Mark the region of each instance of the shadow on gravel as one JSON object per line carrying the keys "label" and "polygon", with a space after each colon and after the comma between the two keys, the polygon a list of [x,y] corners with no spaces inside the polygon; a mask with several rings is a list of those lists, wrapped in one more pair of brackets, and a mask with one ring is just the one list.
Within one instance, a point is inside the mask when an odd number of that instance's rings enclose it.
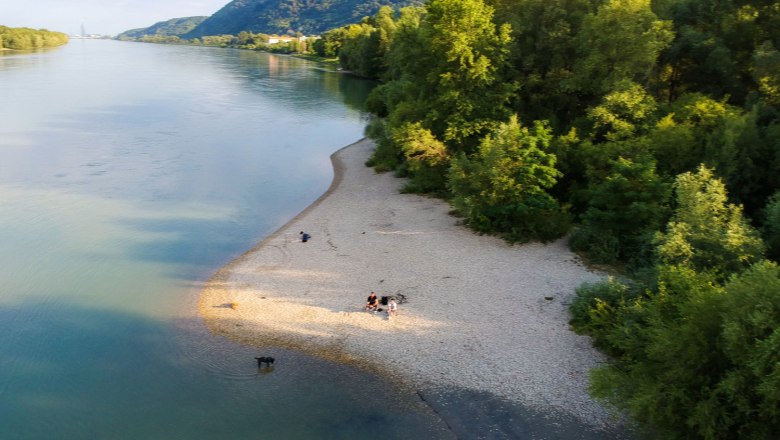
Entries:
{"label": "shadow on gravel", "polygon": [[466,390],[451,390],[445,391],[437,390],[420,390],[419,395],[449,426],[458,439],[481,439],[492,440],[517,439],[530,440],[534,439],[553,440],[639,440],[647,438],[616,420],[615,427],[601,429],[581,422],[573,416],[561,413],[546,413],[495,397],[489,393]]}

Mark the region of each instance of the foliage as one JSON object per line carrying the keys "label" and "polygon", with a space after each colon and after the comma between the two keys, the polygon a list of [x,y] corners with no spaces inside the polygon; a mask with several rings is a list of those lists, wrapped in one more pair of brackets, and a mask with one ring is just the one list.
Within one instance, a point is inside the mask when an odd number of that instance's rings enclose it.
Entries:
{"label": "foliage", "polygon": [[585,283],[576,289],[576,296],[569,307],[572,317],[570,323],[576,331],[592,335],[594,346],[610,351],[611,347],[606,337],[615,328],[621,324],[617,313],[624,310],[631,301],[637,296],[630,290],[628,285],[618,281],[612,277],[608,277],[607,279],[593,283]]}
{"label": "foliage", "polygon": [[679,176],[675,183],[677,207],[665,233],[658,233],[658,252],[661,262],[666,265],[685,265],[698,272],[710,272],[723,279],[734,273],[738,272],[761,259],[764,249],[760,236],[744,219],[741,207],[727,203],[727,195],[722,181],[713,177],[712,171],[702,165],[695,174],[688,172]]}
{"label": "foliage", "polygon": [[554,167],[556,157],[546,152],[551,138],[550,129],[541,122],[536,123],[532,129],[521,127],[516,118],[512,117],[509,122],[501,125],[490,135],[484,138],[473,156],[469,157],[462,153],[453,159],[448,179],[453,205],[471,227],[482,232],[502,231],[502,235],[511,241],[548,240],[559,237],[567,230],[566,217],[555,200],[545,191],[553,185],[559,173]]}
{"label": "foliage", "polygon": [[657,59],[662,51],[670,44],[674,36],[669,21],[659,20],[650,7],[650,0],[609,0],[597,10],[596,14],[589,14],[584,18],[579,36],[579,46],[582,52],[575,65],[571,85],[573,89],[598,96],[608,93],[616,85],[624,81],[630,81],[645,85],[649,80]]}
{"label": "foliage", "polygon": [[443,145],[448,155],[473,151],[479,139],[509,116],[507,105],[513,85],[500,81],[500,74],[506,67],[507,46],[509,42],[509,30],[507,26],[498,27],[491,21],[493,10],[480,0],[430,0],[425,11],[418,8],[405,8],[396,20],[386,54],[387,69],[384,76],[388,81],[372,93],[368,103],[377,113],[386,117],[386,129],[396,134],[381,138],[382,148],[394,149],[399,154],[382,154],[386,158],[401,157],[400,163],[387,163],[382,166],[400,168],[414,179],[415,175],[424,173],[426,184],[418,185],[413,182],[412,188],[433,192],[445,191],[446,167],[428,167],[405,163],[410,157],[403,153],[405,146],[400,141],[407,138],[396,133],[404,131],[409,124],[419,123],[419,128],[427,131],[426,137]]}
{"label": "foliage", "polygon": [[442,142],[435,138],[431,132],[419,123],[408,123],[392,130],[392,136],[393,144],[399,146],[404,157],[411,178],[405,190],[409,192],[434,192],[444,187],[444,172],[448,167],[450,158],[445,146]]}
{"label": "foliage", "polygon": [[425,122],[436,135],[459,151],[468,151],[469,141],[477,139],[509,115],[505,106],[513,86],[498,79],[508,54],[509,26],[496,27],[492,22],[493,9],[480,0],[430,0],[427,4],[427,13],[420,27],[421,36],[427,50],[425,76],[422,90],[427,108]]}
{"label": "foliage", "polygon": [[[613,363],[592,373],[592,393],[633,414],[635,419],[665,438],[770,438],[778,424],[778,335],[778,266],[761,260],[764,246],[754,225],[760,226],[770,259],[780,259],[780,9],[774,0],[433,0],[391,10],[371,1],[353,9],[354,1],[235,0],[196,29],[199,44],[287,51],[311,50],[321,57],[338,58],[344,70],[383,82],[371,94],[366,106],[374,115],[365,131],[378,145],[368,165],[410,178],[405,189],[446,196],[467,224],[479,232],[498,234],[512,241],[552,239],[566,233],[570,212],[579,223],[569,243],[591,261],[612,263],[633,278],[582,286],[571,308],[575,330],[591,334],[595,344],[613,356]],[[324,31],[313,44],[268,45],[264,32],[285,33]]]}
{"label": "foliage", "polygon": [[47,48],[59,46],[68,43],[69,39],[67,35],[59,32],[54,32],[43,29],[38,30],[27,28],[11,28],[4,26],[0,26],[0,49],[6,49],[23,50]]}
{"label": "foliage", "polygon": [[195,38],[191,40],[183,39],[175,35],[144,35],[138,38],[123,37],[122,40],[127,41],[137,41],[146,43],[167,44],[177,44],[255,50],[275,53],[290,54],[294,53],[301,54],[308,53],[310,46],[309,40],[302,36],[291,38],[287,41],[271,42],[272,36],[264,34],[254,34],[250,32],[243,31],[236,36],[227,34],[221,35],[204,36],[201,38]]}
{"label": "foliage", "polygon": [[598,397],[628,411],[639,421],[659,432],[666,438],[698,438],[715,439],[746,438],[769,439],[772,433],[766,426],[777,426],[780,416],[777,408],[780,398],[774,387],[780,377],[780,334],[777,330],[780,319],[780,272],[774,263],[760,261],[763,245],[757,233],[745,220],[740,207],[728,203],[724,184],[702,165],[697,172],[680,174],[675,182],[676,210],[666,229],[657,239],[659,264],[655,286],[647,286],[644,295],[627,298],[626,288],[611,281],[580,289],[572,307],[575,329],[592,335],[597,344],[615,356],[612,364],[592,372],[591,391]]}
{"label": "foliage", "polygon": [[759,91],[765,100],[772,105],[776,105],[780,104],[780,51],[777,50],[771,41],[764,41],[755,51],[753,57],[753,68],[752,73],[754,81],[757,83]]}
{"label": "foliage", "polygon": [[776,192],[770,199],[765,209],[764,216],[764,235],[767,248],[767,255],[775,260],[780,260],[780,192]]}
{"label": "foliage", "polygon": [[766,53],[768,41],[775,47],[780,43],[780,11],[775,2],[759,1],[740,1],[680,0],[667,7],[667,16],[672,19],[676,37],[669,49],[662,56],[660,69],[666,72],[661,90],[671,102],[682,94],[691,91],[703,93],[715,99],[727,98],[731,103],[738,105],[745,104],[755,87],[750,74],[756,67],[755,61],[761,59],[761,52]]}
{"label": "foliage", "polygon": [[588,111],[588,118],[593,122],[593,129],[592,134],[594,138],[615,141],[630,139],[646,132],[652,121],[657,107],[655,101],[642,86],[628,81],[622,81],[614,86],[613,91],[604,96],[601,103]]}
{"label": "foliage", "polygon": [[549,120],[552,127],[567,131],[565,126],[581,114],[581,109],[590,103],[586,97],[578,93],[570,93],[568,85],[574,74],[574,66],[582,49],[578,38],[584,18],[595,11],[597,6],[605,2],[601,0],[526,0],[522,2],[515,0],[494,0],[490,3],[495,6],[498,22],[511,24],[513,41],[510,47],[510,61],[513,68],[508,73],[508,80],[516,80],[522,86],[516,93],[514,110],[526,120]]}
{"label": "foliage", "polygon": [[592,390],[597,396],[628,410],[639,420],[654,428],[663,438],[676,439],[700,438],[705,439],[731,439],[736,438],[773,439],[780,421],[780,277],[778,266],[770,262],[762,262],[730,280],[723,286],[714,285],[691,270],[683,270],[667,278],[668,285],[646,306],[648,319],[643,331],[646,340],[619,358],[615,364],[599,368],[593,372]]}
{"label": "foliage", "polygon": [[397,8],[420,3],[414,0],[333,0],[323,1],[301,0],[233,0],[183,37],[187,39],[200,38],[206,35],[237,34],[242,31],[270,34],[290,34],[301,33],[309,35],[321,33],[336,28],[359,22],[364,17],[373,15],[383,6],[392,6]]}
{"label": "foliage", "polygon": [[589,188],[590,196],[589,205],[582,217],[582,226],[572,235],[571,244],[573,249],[585,252],[591,261],[602,263],[612,263],[616,261],[625,261],[632,262],[634,266],[651,262],[653,234],[659,229],[667,214],[667,202],[670,190],[669,185],[655,174],[655,163],[646,155],[635,161],[621,157],[612,162],[610,174],[604,180],[594,184]]}
{"label": "foliage", "polygon": [[371,78],[378,78],[387,68],[385,58],[396,28],[392,9],[388,7],[383,7],[373,16],[365,19],[359,24],[350,25],[341,29],[341,45],[338,55],[342,66],[360,76]]}

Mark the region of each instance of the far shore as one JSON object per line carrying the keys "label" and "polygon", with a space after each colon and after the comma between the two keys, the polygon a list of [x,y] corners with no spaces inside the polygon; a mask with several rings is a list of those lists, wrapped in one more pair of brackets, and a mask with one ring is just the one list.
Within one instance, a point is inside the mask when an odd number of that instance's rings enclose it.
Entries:
{"label": "far shore", "polygon": [[[199,311],[210,331],[235,341],[265,349],[275,347],[293,348],[335,361],[352,363],[389,375],[420,390],[463,390],[548,414],[560,414],[593,429],[617,433],[623,424],[587,394],[589,370],[606,361],[586,337],[575,334],[568,325],[568,306],[578,285],[604,277],[584,266],[562,240],[547,244],[511,245],[495,237],[477,235],[461,225],[443,200],[398,192],[404,182],[390,173],[378,174],[364,165],[375,145],[365,138],[333,154],[335,177],[329,190],[318,200],[262,242],[221,269],[204,286],[199,301]],[[398,316],[390,319],[382,312],[374,314],[363,309],[370,291],[400,300]],[[302,230],[313,237],[305,244],[299,239]]]}

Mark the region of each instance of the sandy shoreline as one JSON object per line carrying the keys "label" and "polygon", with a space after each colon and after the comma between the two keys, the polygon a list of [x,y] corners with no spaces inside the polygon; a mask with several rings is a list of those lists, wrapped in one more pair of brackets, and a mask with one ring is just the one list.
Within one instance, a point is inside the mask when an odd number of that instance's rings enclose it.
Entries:
{"label": "sandy shoreline", "polygon": [[[326,194],[264,241],[217,272],[204,286],[198,308],[209,330],[239,342],[262,347],[275,346],[291,347],[334,360],[358,363],[397,377],[415,387],[429,389],[452,387],[490,393],[501,399],[545,411],[551,410],[572,416],[590,426],[607,427],[613,424],[607,412],[586,394],[588,370],[605,359],[591,347],[590,340],[569,330],[567,306],[579,284],[600,278],[581,265],[563,242],[511,246],[496,238],[475,235],[447,214],[451,207],[440,200],[397,192],[403,181],[388,173],[378,174],[364,165],[374,146],[364,139],[333,154],[336,178]],[[407,300],[399,305],[399,316],[389,321],[385,315],[364,312],[364,299],[372,289],[379,295],[404,296]],[[300,243],[298,231],[306,231],[314,237],[309,243]]]}

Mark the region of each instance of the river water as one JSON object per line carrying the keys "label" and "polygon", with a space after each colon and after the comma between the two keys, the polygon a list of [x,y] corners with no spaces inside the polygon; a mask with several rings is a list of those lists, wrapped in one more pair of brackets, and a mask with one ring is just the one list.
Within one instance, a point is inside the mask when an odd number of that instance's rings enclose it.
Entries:
{"label": "river water", "polygon": [[[325,191],[333,177],[329,154],[361,137],[366,120],[360,106],[372,84],[293,58],[246,51],[78,39],[58,49],[32,53],[0,52],[0,439],[278,439],[450,438],[448,428],[413,392],[393,387],[379,376],[288,351],[260,353],[208,333],[195,313],[195,303],[201,284],[217,269],[281,226]],[[253,358],[269,353],[278,359],[273,369],[258,369]]]}

